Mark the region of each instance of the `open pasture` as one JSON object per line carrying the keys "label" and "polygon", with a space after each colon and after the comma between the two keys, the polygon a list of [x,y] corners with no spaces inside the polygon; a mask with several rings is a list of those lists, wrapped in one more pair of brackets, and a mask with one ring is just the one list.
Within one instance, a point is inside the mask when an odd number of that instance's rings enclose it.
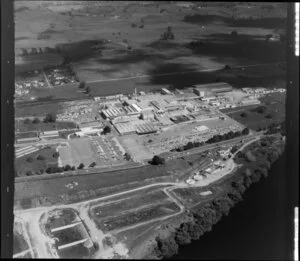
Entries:
{"label": "open pasture", "polygon": [[168,200],[168,196],[160,189],[154,189],[146,193],[144,190],[133,195],[129,197],[125,197],[124,199],[103,203],[98,205],[95,203],[91,206],[90,210],[91,216],[97,220],[99,220],[112,216],[116,216],[123,212],[138,210],[140,208],[149,205],[149,206],[157,204],[158,202],[162,202]]}
{"label": "open pasture", "polygon": [[[238,30],[239,34],[249,34],[249,44],[256,44],[250,38],[258,34],[263,37],[268,34],[278,35],[278,30],[284,26],[284,12],[277,12],[285,9],[283,5],[279,7],[274,4],[272,10],[262,9],[260,4],[253,4],[249,9],[246,4],[241,4],[237,7],[238,13],[233,7],[210,4],[203,5],[199,9],[195,3],[193,8],[183,8],[174,4],[159,3],[158,5],[152,4],[119,2],[99,4],[95,2],[84,6],[77,5],[72,11],[73,4],[65,4],[58,9],[55,5],[48,4],[44,6],[33,5],[17,12],[16,19],[17,48],[28,47],[26,48],[46,46],[57,47],[64,59],[70,61],[73,69],[81,80],[92,81],[132,76],[139,74],[148,74],[163,62],[193,65],[198,69],[202,69],[223,66],[224,63],[241,63],[247,61],[247,59],[242,60],[238,57],[230,58],[231,53],[225,50],[227,45],[220,45],[209,48],[211,52],[205,57],[197,57],[201,54],[186,45],[191,41],[202,38],[209,39],[211,34],[216,34],[220,31],[228,35],[234,30]],[[174,40],[167,44],[168,41],[158,41],[161,35],[169,24],[175,36]],[[266,19],[250,19],[248,14],[257,9],[262,14],[268,14]],[[225,54],[221,61],[215,58],[216,50]],[[218,17],[223,21],[215,21]],[[61,10],[66,7],[65,13]],[[143,23],[143,28],[138,26]],[[81,48],[83,43],[86,48]],[[259,52],[260,49],[252,48]],[[127,49],[130,45],[131,49]]]}
{"label": "open pasture", "polygon": [[158,204],[154,206],[141,208],[141,209],[111,218],[106,218],[108,219],[103,220],[103,227],[107,229],[109,231],[124,228],[136,225],[137,227],[140,223],[158,219],[163,218],[176,213],[180,210],[176,203],[163,203],[162,204]]}
{"label": "open pasture", "polygon": [[[56,152],[55,147],[56,146],[49,146],[42,148],[39,150],[28,155],[23,156],[15,159],[15,168],[16,176],[19,177],[25,176],[38,175],[44,173],[47,168],[51,166],[57,166],[58,164],[57,159],[53,157],[54,152]],[[39,156],[43,158],[38,159]],[[28,159],[31,157],[32,161]]]}

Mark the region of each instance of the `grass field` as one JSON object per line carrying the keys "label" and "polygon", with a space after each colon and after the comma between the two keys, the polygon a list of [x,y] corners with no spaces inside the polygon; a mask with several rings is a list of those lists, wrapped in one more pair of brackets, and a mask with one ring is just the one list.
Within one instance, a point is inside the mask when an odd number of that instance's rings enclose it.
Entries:
{"label": "grass field", "polygon": [[53,236],[58,238],[59,240],[57,244],[57,246],[61,246],[62,245],[67,244],[80,240],[84,239],[84,238],[81,231],[80,230],[79,225],[74,227],[52,232]]}
{"label": "grass field", "polygon": [[[15,136],[16,139],[29,138],[37,137],[38,135],[39,134],[35,131],[28,131],[30,132],[17,133]],[[17,127],[16,129],[18,130]]]}
{"label": "grass field", "polygon": [[[26,176],[28,171],[31,171],[31,175],[37,175],[41,174],[41,170],[45,171],[49,166],[58,166],[57,159],[53,158],[53,153],[56,151],[54,147],[47,147],[28,155],[20,157],[15,159],[15,170],[18,177]],[[42,155],[45,159],[43,160],[39,160],[37,159],[38,155]],[[33,160],[32,162],[28,162],[27,160],[30,156]]]}
{"label": "grass field", "polygon": [[[258,106],[252,107],[253,106],[242,108],[235,108],[236,112],[228,111],[224,113],[226,113],[235,120],[243,124],[251,129],[256,130],[267,127],[274,122],[279,123],[285,120],[285,100],[286,96],[285,93],[273,93],[267,95],[261,99],[262,104]],[[254,108],[262,106],[266,108],[264,112],[260,113]]]}
{"label": "grass field", "polygon": [[46,115],[49,113],[57,114],[61,112],[62,110],[62,105],[57,101],[51,102],[51,98],[49,102],[42,102],[44,103],[38,102],[34,102],[23,104],[17,104],[15,107],[15,117],[39,117],[42,115]]}
{"label": "grass field", "polygon": [[74,259],[89,258],[89,254],[90,254],[89,250],[84,246],[84,243],[82,243],[75,246],[63,249],[58,250],[59,257],[63,259]]}
{"label": "grass field", "polygon": [[39,132],[56,130],[67,129],[72,129],[76,128],[76,124],[72,122],[62,122],[46,123],[42,122],[38,123],[24,123],[24,120],[16,120],[15,122],[16,130],[19,132],[28,132],[39,131]]}
{"label": "grass field", "polygon": [[98,207],[97,204],[93,204],[93,205],[90,210],[92,216],[98,220],[112,216],[118,215],[122,212],[137,209],[143,206],[155,204],[159,202],[165,201],[168,197],[167,196],[163,191],[159,190],[154,190],[147,193],[144,191],[133,196],[124,198],[124,200],[119,200],[115,202],[111,202],[111,203],[108,202],[104,205],[100,204]]}
{"label": "grass field", "polygon": [[[209,4],[202,5],[201,9],[193,8],[182,8],[173,4],[162,3],[157,6],[151,4],[119,2],[111,4],[104,3],[100,5],[92,2],[83,7],[78,4],[71,3],[62,5],[59,9],[49,3],[42,7],[34,4],[22,5],[16,15],[16,48],[43,47],[41,46],[56,47],[63,59],[69,63],[80,80],[92,81],[164,72],[166,66],[174,70],[174,64],[179,66],[178,69],[186,71],[190,70],[222,67],[226,64],[235,65],[282,59],[282,45],[279,41],[269,42],[262,41],[267,34],[279,35],[285,23],[284,12],[285,6],[273,3],[273,10],[263,10],[260,3],[249,6],[242,4],[238,7]],[[176,83],[186,83],[186,77],[199,82],[203,74],[184,77],[154,78],[138,80],[126,80],[120,84],[115,82],[99,83],[91,83],[92,95],[106,95],[119,92],[130,92],[134,89],[133,85],[139,85],[140,90],[158,89],[160,85]],[[72,88],[62,87],[51,90],[53,96],[58,98],[67,97],[77,98],[83,95]],[[169,24],[175,36],[174,41],[159,41],[160,36],[166,29]],[[207,42],[199,48],[188,44],[193,40],[199,40]],[[238,37],[234,39],[228,37],[233,30],[238,30]],[[139,24],[142,18],[144,22],[144,28],[133,27],[133,23]],[[254,10],[258,10],[264,18],[256,17]],[[46,89],[35,95],[47,96]],[[126,47],[131,45],[132,49],[128,51]],[[39,37],[41,34],[47,37]],[[76,10],[72,10],[74,5]]]}
{"label": "grass field", "polygon": [[63,58],[60,54],[56,53],[46,53],[42,54],[38,54],[26,56],[18,59],[15,65],[15,74],[19,73],[36,70],[42,70],[46,65],[52,66],[59,65],[63,62]]}
{"label": "grass field", "polygon": [[18,232],[14,231],[13,244],[13,254],[16,254],[26,250],[29,248],[28,244],[23,236],[24,235],[19,234]]}
{"label": "grass field", "polygon": [[[103,196],[114,193],[116,191],[124,191],[129,189],[156,182],[174,180],[174,177],[178,177],[179,180],[191,167],[190,163],[184,159],[176,159],[167,161],[165,165],[157,166],[146,166],[139,168],[109,172],[103,172],[98,174],[94,174],[75,176],[59,176],[59,179],[52,179],[32,180],[29,182],[16,182],[15,187],[15,197],[14,197],[16,206],[23,207],[50,205],[59,202],[63,203],[64,202],[77,202],[81,200]],[[78,185],[71,189],[67,189],[67,185],[76,181]],[[192,164],[196,165],[200,157],[193,156]]]}
{"label": "grass field", "polygon": [[110,218],[106,219],[103,221],[104,225],[108,231],[125,227],[133,225],[153,219],[173,214],[179,211],[179,207],[174,203],[163,203],[150,207],[146,207],[133,212],[127,213],[129,214],[119,215],[118,217]]}
{"label": "grass field", "polygon": [[[181,188],[173,190],[172,193],[173,193],[183,202],[185,206],[189,207],[200,202],[204,202],[211,199],[216,197],[216,195],[220,194],[222,191],[222,189],[217,187],[209,186],[208,187],[192,188]],[[201,192],[205,192],[206,191],[211,191],[212,193],[211,195],[203,196],[200,195]]]}
{"label": "grass field", "polygon": [[82,138],[78,139],[73,139],[68,141],[68,146],[60,147],[59,150],[62,167],[68,164],[72,166],[77,166],[81,163],[83,163],[87,168],[91,163],[95,162],[98,163],[98,159],[97,154],[94,153],[91,146],[91,142],[89,138]]}

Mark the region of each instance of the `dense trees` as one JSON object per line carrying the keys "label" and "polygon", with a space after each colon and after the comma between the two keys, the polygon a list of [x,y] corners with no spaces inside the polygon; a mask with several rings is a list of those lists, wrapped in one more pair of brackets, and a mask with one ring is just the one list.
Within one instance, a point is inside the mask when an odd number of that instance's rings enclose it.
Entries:
{"label": "dense trees", "polygon": [[159,155],[154,155],[156,156],[153,156],[152,161],[151,159],[150,164],[154,165],[158,165],[163,164],[165,163],[165,159],[161,157],[157,156]]}
{"label": "dense trees", "polygon": [[274,118],[272,117],[274,116],[270,113],[269,113],[264,117],[268,119]]}
{"label": "dense trees", "polygon": [[40,123],[40,119],[38,118],[33,118],[35,119],[31,122],[34,124]]}
{"label": "dense trees", "polygon": [[126,152],[124,155],[124,158],[128,161],[132,160],[131,159],[131,155],[130,154]]}
{"label": "dense trees", "polygon": [[78,88],[83,89],[85,88],[85,81],[81,81],[83,82],[80,82]]}
{"label": "dense trees", "polygon": [[92,168],[96,166],[96,164],[97,163],[93,162],[88,166]]}
{"label": "dense trees", "polygon": [[35,160],[31,157],[29,157],[25,160],[30,163],[34,161]]}
{"label": "dense trees", "polygon": [[239,115],[244,118],[248,116],[249,115],[245,112],[243,112]]}
{"label": "dense trees", "polygon": [[111,127],[108,125],[107,125],[103,128],[103,132],[101,133],[106,134],[111,132]]}
{"label": "dense trees", "polygon": [[64,168],[64,171],[69,171],[73,168],[71,166],[67,164],[68,165],[64,166],[63,170]]}
{"label": "dense trees", "polygon": [[82,163],[81,162],[77,168],[78,169],[83,169],[84,168],[84,164]]}
{"label": "dense trees", "polygon": [[167,29],[167,31],[162,34],[160,39],[163,40],[167,40],[171,39],[172,41],[174,38],[174,34],[173,34],[171,26],[168,26]]}
{"label": "dense trees", "polygon": [[56,122],[56,115],[51,113],[50,113],[46,115],[43,121],[44,121],[44,123]]}
{"label": "dense trees", "polygon": [[219,142],[237,137],[244,135],[248,135],[249,134],[249,130],[250,129],[246,128],[241,131],[233,132],[231,131],[222,135],[216,135],[209,139],[205,142],[189,142],[185,145],[172,150],[170,151],[179,151],[177,152],[188,150],[193,148],[202,146],[206,144],[210,144],[214,143]]}
{"label": "dense trees", "polygon": [[50,174],[55,173],[60,173],[64,171],[63,167],[53,166],[51,166],[46,169],[46,173]]}
{"label": "dense trees", "polygon": [[39,154],[36,158],[38,160],[45,160],[45,157],[44,156]]}
{"label": "dense trees", "polygon": [[92,89],[88,86],[86,87],[85,88],[85,92],[86,94],[90,94],[91,90]]}
{"label": "dense trees", "polygon": [[59,158],[60,155],[59,152],[54,152],[53,154],[53,158],[57,158],[55,159]]}
{"label": "dense trees", "polygon": [[217,198],[197,208],[194,208],[192,212],[192,220],[188,222],[183,223],[167,238],[162,239],[157,237],[156,240],[157,245],[155,249],[155,254],[159,256],[167,257],[167,258],[176,253],[178,248],[175,244],[181,245],[182,244],[187,244],[191,242],[191,240],[196,240],[206,232],[211,230],[212,226],[218,222],[222,217],[224,215],[228,215],[231,207],[242,200],[242,195],[249,186],[253,183],[259,181],[262,177],[267,176],[267,166],[266,162],[255,165],[255,169],[251,171],[247,168],[240,177],[235,179],[231,184],[231,188],[228,192],[221,195]]}
{"label": "dense trees", "polygon": [[231,37],[237,37],[238,35],[237,31],[232,31],[230,34]]}
{"label": "dense trees", "polygon": [[156,237],[155,239],[157,243],[158,250],[160,251],[161,256],[169,258],[170,257],[177,253],[178,249],[178,246],[176,242],[175,243],[174,235],[173,235],[168,238],[164,239],[163,239]]}
{"label": "dense trees", "polygon": [[24,124],[29,124],[30,123],[30,119],[27,118],[24,120]]}

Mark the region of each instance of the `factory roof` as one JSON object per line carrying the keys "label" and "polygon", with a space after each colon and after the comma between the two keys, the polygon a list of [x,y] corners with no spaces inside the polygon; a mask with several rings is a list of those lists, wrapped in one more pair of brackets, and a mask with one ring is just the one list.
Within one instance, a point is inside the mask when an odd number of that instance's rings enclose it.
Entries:
{"label": "factory roof", "polygon": [[124,122],[126,123],[122,122],[124,123],[118,123],[114,124],[115,127],[120,134],[123,134],[135,132],[136,130],[135,126],[129,122]]}
{"label": "factory roof", "polygon": [[144,124],[138,124],[136,127],[137,133],[139,134],[143,134],[152,133],[157,131],[155,127],[151,124],[147,123],[142,123]]}
{"label": "factory roof", "polygon": [[217,88],[215,89],[224,88],[232,88],[232,86],[227,83],[223,82],[217,82],[215,83],[203,84],[193,85],[194,88],[199,89],[212,89]]}

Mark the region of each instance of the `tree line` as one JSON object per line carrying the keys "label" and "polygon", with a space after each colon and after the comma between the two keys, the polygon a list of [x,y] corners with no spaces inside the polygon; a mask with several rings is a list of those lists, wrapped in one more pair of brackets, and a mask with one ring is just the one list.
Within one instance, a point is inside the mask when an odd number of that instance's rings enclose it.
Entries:
{"label": "tree line", "polygon": [[202,146],[206,144],[210,144],[227,140],[231,139],[245,135],[248,135],[249,133],[249,129],[247,128],[245,128],[241,131],[237,131],[235,132],[231,131],[222,135],[215,135],[211,138],[209,139],[205,142],[189,142],[185,145],[184,146],[173,149],[170,151],[175,151],[179,152]]}
{"label": "tree line", "polygon": [[171,233],[166,239],[158,236],[155,239],[155,246],[153,251],[148,255],[152,257],[162,257],[169,258],[177,253],[179,245],[189,244],[193,240],[197,240],[206,232],[211,230],[213,225],[220,221],[222,217],[228,215],[232,207],[243,199],[242,195],[252,184],[257,182],[262,178],[266,178],[272,163],[278,158],[280,151],[274,154],[274,150],[276,150],[272,144],[273,140],[267,138],[262,140],[262,146],[267,152],[265,155],[264,160],[250,166],[251,170],[249,168],[243,169],[241,175],[233,180],[229,190],[216,198],[202,205],[195,209],[195,208],[190,212],[191,220],[183,223]]}

